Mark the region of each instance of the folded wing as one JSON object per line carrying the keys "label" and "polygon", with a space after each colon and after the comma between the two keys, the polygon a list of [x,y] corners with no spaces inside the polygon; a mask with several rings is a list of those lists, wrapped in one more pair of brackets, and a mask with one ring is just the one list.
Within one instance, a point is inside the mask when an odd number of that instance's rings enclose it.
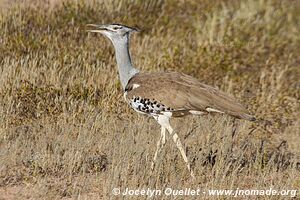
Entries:
{"label": "folded wing", "polygon": [[171,112],[179,112],[186,113],[190,111],[194,112],[197,111],[205,113],[210,112],[217,112],[229,114],[235,117],[252,121],[256,118],[249,114],[248,110],[229,95],[215,88],[200,82],[196,79],[183,73],[171,72],[159,72],[157,73],[144,73],[138,74],[131,79],[129,81],[126,88],[127,95],[127,99],[132,99],[135,97],[139,97],[151,101],[155,101],[164,106]]}

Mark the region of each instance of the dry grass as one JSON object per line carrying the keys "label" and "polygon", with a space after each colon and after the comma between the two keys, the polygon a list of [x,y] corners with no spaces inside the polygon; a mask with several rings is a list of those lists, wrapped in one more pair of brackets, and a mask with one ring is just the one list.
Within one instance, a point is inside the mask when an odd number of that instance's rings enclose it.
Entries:
{"label": "dry grass", "polygon": [[[5,199],[55,199],[66,198],[89,199],[112,198],[111,189],[117,187],[162,189],[166,187],[213,189],[262,189],[266,188],[299,189],[300,185],[300,118],[300,84],[299,80],[300,74],[300,5],[298,1],[261,0],[257,1],[193,0],[178,1],[166,0],[142,1],[118,0],[106,1],[71,1],[63,3],[54,0],[45,5],[39,1],[26,1],[22,3],[11,3],[2,0],[0,20],[0,173],[0,196]],[[149,165],[154,154],[156,141],[159,135],[159,126],[152,120],[134,113],[124,103],[115,65],[114,53],[110,43],[101,36],[85,33],[85,23],[103,23],[118,22],[139,27],[144,31],[133,36],[131,50],[135,63],[141,70],[154,71],[181,71],[194,76],[206,83],[217,86],[239,98],[260,119],[268,120],[269,124],[262,125],[236,120],[224,116],[190,117],[173,121],[188,151],[197,179],[192,182],[177,150],[169,139],[154,173],[150,174]],[[271,195],[259,199],[273,199]],[[219,199],[231,199],[222,195]]]}

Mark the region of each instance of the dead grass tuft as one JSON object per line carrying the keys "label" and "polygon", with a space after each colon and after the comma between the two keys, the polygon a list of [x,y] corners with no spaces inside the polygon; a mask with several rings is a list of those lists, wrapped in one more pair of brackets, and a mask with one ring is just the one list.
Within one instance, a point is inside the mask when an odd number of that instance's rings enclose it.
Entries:
{"label": "dead grass tuft", "polygon": [[[6,199],[26,198],[47,199],[101,199],[114,198],[111,193],[112,188],[142,188],[163,189],[167,187],[180,188],[223,189],[263,189],[267,188],[296,189],[300,187],[299,177],[300,157],[299,145],[300,123],[300,82],[299,52],[300,46],[300,5],[298,1],[259,0],[249,1],[173,1],[169,0],[139,1],[122,0],[102,1],[42,1],[28,0],[23,2],[0,1],[0,155],[0,196]],[[159,132],[159,126],[151,120],[132,112],[124,103],[115,65],[114,52],[109,42],[98,35],[85,33],[85,25],[89,23],[106,23],[117,22],[139,27],[143,32],[133,36],[131,50],[135,65],[146,71],[180,71],[194,76],[206,83],[216,86],[240,99],[263,123],[251,123],[224,116],[191,117],[174,120],[174,124],[185,145],[197,178],[195,182],[190,181],[188,172],[170,138],[160,157],[154,173],[150,174],[150,166]],[[272,199],[272,196],[265,196],[261,199]],[[224,196],[219,198],[230,199]]]}

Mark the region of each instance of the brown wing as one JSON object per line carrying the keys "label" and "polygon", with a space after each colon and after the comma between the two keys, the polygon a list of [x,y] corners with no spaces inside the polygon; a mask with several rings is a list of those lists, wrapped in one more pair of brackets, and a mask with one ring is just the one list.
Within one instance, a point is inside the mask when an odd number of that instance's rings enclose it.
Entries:
{"label": "brown wing", "polygon": [[156,73],[144,73],[138,74],[131,79],[130,80],[126,88],[127,94],[127,98],[131,99],[135,97],[157,101],[175,111],[177,110],[186,111],[198,111],[207,112],[213,110],[226,113],[236,117],[251,120],[255,120],[244,107],[233,98],[221,91],[205,84],[201,83],[196,79],[190,76],[181,73],[173,72],[166,73],[164,72],[160,72]]}

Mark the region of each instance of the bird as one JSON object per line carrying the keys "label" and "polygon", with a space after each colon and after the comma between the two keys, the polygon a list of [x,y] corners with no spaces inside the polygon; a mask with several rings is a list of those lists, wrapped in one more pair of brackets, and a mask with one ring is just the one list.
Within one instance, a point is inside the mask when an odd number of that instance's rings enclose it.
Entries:
{"label": "bird", "polygon": [[156,150],[151,165],[151,171],[154,170],[156,161],[159,154],[163,148],[166,142],[166,132],[168,132],[179,151],[192,178],[196,178],[187,157],[186,152],[178,135],[171,125],[170,118],[183,117],[189,115],[205,115],[211,113],[218,113],[227,114],[236,118],[243,119],[250,121],[255,121],[256,119],[249,111],[232,96],[212,86],[202,83],[192,76],[179,72],[140,72],[132,63],[131,56],[129,51],[130,37],[134,32],[139,32],[139,29],[121,24],[115,23],[113,24],[88,24],[89,29],[88,32],[99,33],[103,35],[109,39],[114,47],[119,76],[123,91],[125,100],[132,109],[137,112],[154,118],[161,127],[161,133],[156,145]]}

